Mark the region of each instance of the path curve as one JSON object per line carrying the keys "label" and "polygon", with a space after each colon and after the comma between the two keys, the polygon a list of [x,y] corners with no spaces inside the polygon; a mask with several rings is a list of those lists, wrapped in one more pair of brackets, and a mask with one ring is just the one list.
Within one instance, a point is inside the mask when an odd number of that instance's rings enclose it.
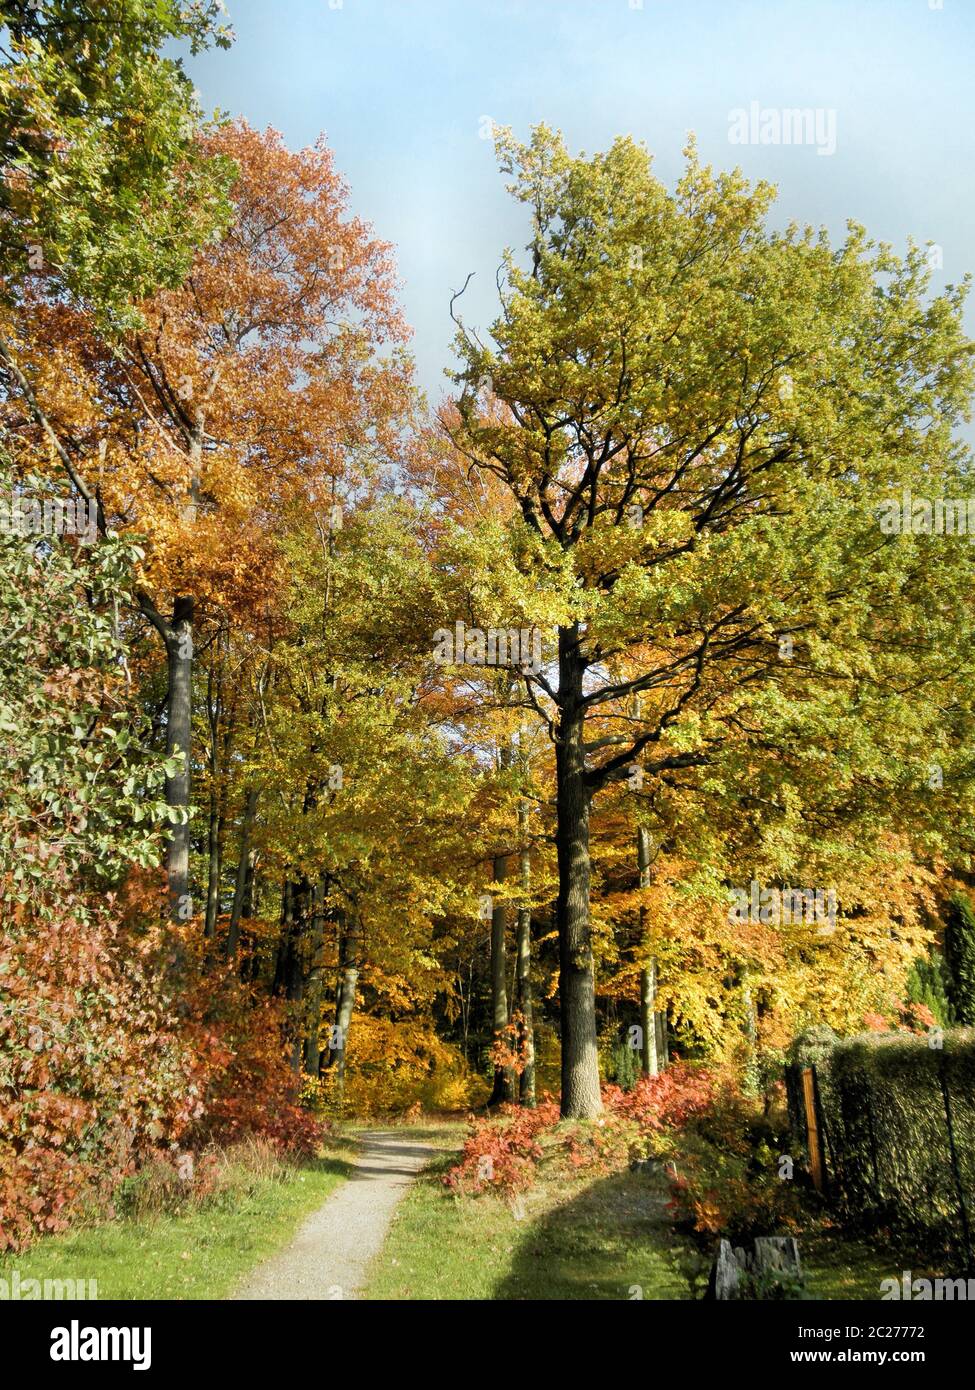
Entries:
{"label": "path curve", "polygon": [[359,1135],[360,1149],[348,1180],[308,1219],[288,1246],[257,1268],[232,1297],[236,1300],[316,1300],[355,1299],[361,1295],[369,1263],[381,1251],[395,1208],[419,1172],[438,1151],[433,1147],[410,1139],[408,1130],[368,1131]]}

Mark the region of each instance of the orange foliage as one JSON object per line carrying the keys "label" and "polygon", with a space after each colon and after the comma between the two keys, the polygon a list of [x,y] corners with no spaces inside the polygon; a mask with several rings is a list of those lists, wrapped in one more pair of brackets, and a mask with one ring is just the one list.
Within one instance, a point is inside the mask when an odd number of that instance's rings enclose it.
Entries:
{"label": "orange foliage", "polygon": [[160,910],[161,896],[133,886],[126,894],[84,907],[67,897],[52,929],[41,933],[8,926],[0,940],[0,972],[4,997],[0,1026],[0,1248],[19,1248],[37,1233],[61,1230],[85,1199],[107,1200],[119,1180],[161,1155],[201,1149],[210,1142],[257,1135],[290,1152],[313,1152],[323,1136],[322,1127],[296,1105],[295,1082],[282,1053],[279,1013],[271,1004],[257,1003],[243,987],[224,986],[216,1013],[209,1007],[210,984],[202,983],[186,998],[167,969],[173,942]]}

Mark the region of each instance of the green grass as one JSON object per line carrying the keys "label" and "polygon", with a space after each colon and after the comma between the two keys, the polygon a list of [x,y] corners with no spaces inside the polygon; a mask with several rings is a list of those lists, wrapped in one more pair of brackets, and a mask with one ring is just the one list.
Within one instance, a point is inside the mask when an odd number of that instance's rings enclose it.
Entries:
{"label": "green grass", "polygon": [[220,1299],[229,1295],[237,1283],[257,1264],[288,1241],[304,1217],[320,1205],[348,1173],[349,1165],[343,1158],[330,1157],[300,1166],[283,1168],[273,1175],[238,1172],[216,1200],[181,1212],[140,1219],[123,1219],[75,1229],[62,1235],[45,1238],[25,1252],[0,1258],[0,1275],[9,1279],[16,1268],[21,1279],[96,1279],[99,1299],[146,1300]]}
{"label": "green grass", "polygon": [[912,1269],[916,1275],[929,1275],[928,1261],[922,1256],[915,1257],[887,1248],[883,1249],[847,1236],[836,1230],[824,1230],[800,1238],[800,1255],[806,1275],[808,1295],[812,1299],[831,1300],[846,1299],[867,1301],[881,1299],[881,1281],[891,1277],[900,1278],[902,1269]]}
{"label": "green grass", "polygon": [[[453,1196],[444,1189],[441,1179],[456,1155],[447,1152],[420,1178],[397,1210],[387,1244],[373,1268],[365,1296],[374,1300],[469,1300],[686,1299],[703,1295],[709,1262],[671,1230],[664,1205],[665,1189],[652,1178],[628,1172],[569,1187],[562,1178],[542,1178],[517,1206],[489,1195],[478,1197]],[[879,1300],[882,1280],[900,1271],[903,1258],[834,1229],[814,1229],[800,1236],[800,1252],[806,1280],[806,1298],[813,1300]],[[456,1148],[456,1128],[437,1133],[440,1146]]]}
{"label": "green grass", "polygon": [[481,1300],[679,1299],[689,1297],[689,1287],[675,1264],[661,1198],[644,1177],[627,1173],[570,1189],[558,1181],[542,1182],[522,1199],[523,1207],[510,1205],[492,1196],[456,1197],[444,1191],[440,1178],[453,1159],[447,1156],[428,1169],[398,1208],[386,1246],[373,1270],[365,1296],[374,1300]]}

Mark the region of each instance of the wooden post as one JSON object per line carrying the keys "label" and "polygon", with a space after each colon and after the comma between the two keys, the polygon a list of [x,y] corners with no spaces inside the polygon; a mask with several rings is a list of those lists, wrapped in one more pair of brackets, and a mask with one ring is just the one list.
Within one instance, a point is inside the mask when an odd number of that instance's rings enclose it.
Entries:
{"label": "wooden post", "polygon": [[812,1179],[817,1192],[823,1192],[823,1168],[815,1096],[815,1077],[813,1068],[803,1068],[802,1073],[802,1083],[808,1146]]}

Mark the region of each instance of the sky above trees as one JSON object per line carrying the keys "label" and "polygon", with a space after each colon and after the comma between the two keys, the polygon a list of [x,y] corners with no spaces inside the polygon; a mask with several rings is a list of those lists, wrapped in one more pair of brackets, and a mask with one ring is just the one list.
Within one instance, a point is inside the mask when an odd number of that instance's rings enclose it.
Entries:
{"label": "sky above trees", "polygon": [[[672,186],[682,166],[681,148],[692,127],[703,159],[780,185],[774,220],[825,223],[836,237],[850,216],[899,248],[908,236],[937,243],[944,253],[937,288],[973,269],[975,198],[970,179],[975,111],[969,64],[975,38],[975,6],[956,0],[931,9],[927,0],[821,0],[805,3],[644,0],[640,9],[627,0],[270,0],[227,0],[237,40],[229,53],[206,53],[187,63],[207,110],[218,107],[281,130],[290,148],[311,144],[324,128],[337,165],[354,190],[357,211],[396,247],[405,316],[413,327],[419,380],[434,404],[445,387],[443,369],[450,361],[449,295],[476,272],[464,300],[466,321],[483,326],[494,318],[498,247],[527,240],[522,213],[503,193],[482,117],[510,126],[521,139],[539,120],[563,131],[570,146],[594,151],[624,132],[648,143],[658,176]],[[805,108],[835,111],[836,152],[822,157],[813,146],[729,143],[729,113],[755,102],[763,109]]]}

